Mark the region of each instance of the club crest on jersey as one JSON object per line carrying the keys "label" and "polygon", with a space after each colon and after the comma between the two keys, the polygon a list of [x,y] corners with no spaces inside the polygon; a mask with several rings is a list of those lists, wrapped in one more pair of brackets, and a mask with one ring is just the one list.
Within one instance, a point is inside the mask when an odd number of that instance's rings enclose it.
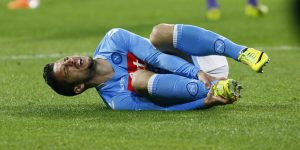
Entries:
{"label": "club crest on jersey", "polygon": [[217,53],[222,54],[224,53],[225,49],[225,44],[223,40],[221,39],[219,39],[215,41],[214,45],[214,49]]}
{"label": "club crest on jersey", "polygon": [[191,96],[196,96],[198,93],[198,84],[195,82],[191,82],[187,84],[186,87],[188,91]]}
{"label": "club crest on jersey", "polygon": [[120,64],[122,62],[122,58],[121,54],[120,54],[116,52],[114,52],[111,56],[112,62],[115,64]]}

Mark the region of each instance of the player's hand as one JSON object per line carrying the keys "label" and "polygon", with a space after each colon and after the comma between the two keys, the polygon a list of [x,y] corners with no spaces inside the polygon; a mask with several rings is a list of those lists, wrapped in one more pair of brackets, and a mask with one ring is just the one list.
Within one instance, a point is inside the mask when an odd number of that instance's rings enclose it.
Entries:
{"label": "player's hand", "polygon": [[213,94],[213,90],[211,89],[210,89],[204,102],[205,106],[208,108],[215,106],[220,105],[232,104],[234,102],[236,101],[234,101],[228,100],[221,97],[214,96]]}
{"label": "player's hand", "polygon": [[211,81],[218,80],[224,80],[227,78],[221,77],[214,77],[209,75],[203,71],[199,71],[197,75],[199,80],[203,82],[206,88],[210,88],[210,85]]}

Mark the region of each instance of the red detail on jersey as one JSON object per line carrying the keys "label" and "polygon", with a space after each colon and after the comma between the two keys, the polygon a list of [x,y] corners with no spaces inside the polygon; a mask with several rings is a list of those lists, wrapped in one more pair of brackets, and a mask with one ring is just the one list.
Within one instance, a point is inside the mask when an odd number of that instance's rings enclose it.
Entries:
{"label": "red detail on jersey", "polygon": [[127,68],[129,76],[128,79],[128,90],[136,92],[135,91],[134,89],[133,89],[131,84],[132,80],[132,75],[135,71],[140,70],[140,69],[145,70],[147,67],[146,63],[142,61],[137,58],[131,53],[127,53]]}

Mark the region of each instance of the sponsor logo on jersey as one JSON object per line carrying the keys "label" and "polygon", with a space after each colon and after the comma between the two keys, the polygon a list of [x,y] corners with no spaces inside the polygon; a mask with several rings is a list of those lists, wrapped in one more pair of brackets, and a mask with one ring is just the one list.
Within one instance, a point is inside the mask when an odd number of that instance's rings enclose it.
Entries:
{"label": "sponsor logo on jersey", "polygon": [[127,53],[127,62],[128,68],[127,68],[129,76],[128,79],[128,90],[133,91],[135,90],[133,89],[131,84],[132,80],[133,73],[138,70],[142,69],[143,70],[147,68],[147,67],[146,63],[142,61],[137,58],[131,53]]}

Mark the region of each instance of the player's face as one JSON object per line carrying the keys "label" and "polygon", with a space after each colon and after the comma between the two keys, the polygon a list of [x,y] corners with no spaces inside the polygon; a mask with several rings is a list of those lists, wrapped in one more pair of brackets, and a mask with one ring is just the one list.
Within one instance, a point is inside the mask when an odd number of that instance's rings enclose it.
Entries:
{"label": "player's face", "polygon": [[53,70],[56,78],[57,79],[61,81],[64,81],[68,83],[83,83],[87,81],[92,78],[93,67],[94,65],[94,61],[91,57],[85,56],[68,56],[55,62]]}

